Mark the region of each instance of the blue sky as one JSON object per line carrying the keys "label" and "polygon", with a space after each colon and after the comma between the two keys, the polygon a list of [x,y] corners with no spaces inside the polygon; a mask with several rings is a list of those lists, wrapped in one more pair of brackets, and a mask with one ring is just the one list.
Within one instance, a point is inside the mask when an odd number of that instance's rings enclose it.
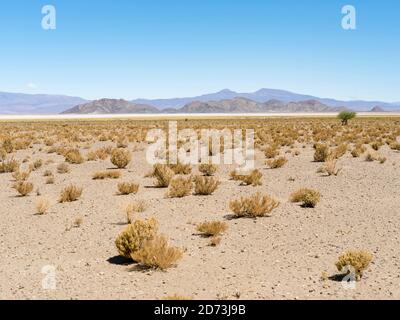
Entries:
{"label": "blue sky", "polygon": [[[222,0],[23,0],[1,0],[0,5],[0,91],[32,93],[65,94],[92,99],[104,97],[132,99],[137,98],[162,98],[198,95],[228,88],[241,92],[254,91],[263,87],[281,89],[323,97],[393,101],[400,101],[400,1],[395,0]],[[57,12],[57,30],[46,31],[41,28],[41,8],[47,4],[55,5]],[[348,4],[355,6],[357,13],[357,30],[344,30],[341,26],[341,8]]]}

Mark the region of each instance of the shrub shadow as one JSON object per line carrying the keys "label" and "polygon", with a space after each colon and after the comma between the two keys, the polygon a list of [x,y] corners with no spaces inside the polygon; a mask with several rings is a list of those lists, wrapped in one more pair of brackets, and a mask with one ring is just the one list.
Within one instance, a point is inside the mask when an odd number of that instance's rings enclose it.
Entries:
{"label": "shrub shadow", "polygon": [[122,256],[118,255],[119,256],[115,256],[108,259],[107,260],[110,264],[119,265],[129,265],[133,264],[133,261]]}
{"label": "shrub shadow", "polygon": [[329,280],[337,282],[342,282],[346,275],[347,274],[336,274],[334,275],[333,275],[327,278],[329,279]]}

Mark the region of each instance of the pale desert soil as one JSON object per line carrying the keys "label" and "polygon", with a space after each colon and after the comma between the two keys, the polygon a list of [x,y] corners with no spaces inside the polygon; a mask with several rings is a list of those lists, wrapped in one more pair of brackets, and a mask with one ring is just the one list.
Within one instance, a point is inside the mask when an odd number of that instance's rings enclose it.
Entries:
{"label": "pale desert soil", "polygon": [[[316,173],[320,164],[313,162],[313,151],[310,145],[297,156],[287,155],[289,162],[283,168],[272,170],[263,165],[264,157],[258,154],[257,166],[263,173],[263,185],[258,187],[240,187],[237,182],[229,180],[229,172],[233,167],[224,166],[217,174],[222,183],[213,196],[190,196],[179,199],[164,199],[165,189],[152,188],[153,179],[143,177],[152,167],[145,162],[144,151],[134,152],[132,162],[119,180],[94,181],[90,178],[93,172],[113,167],[108,160],[71,165],[71,173],[63,175],[57,173],[56,166],[65,160],[62,156],[37,152],[40,146],[35,145],[33,149],[18,152],[17,157],[21,159],[30,154],[32,159],[51,159],[55,161],[32,173],[31,180],[42,195],[52,200],[52,206],[47,215],[35,216],[35,204],[39,197],[34,193],[27,197],[16,197],[11,174],[0,174],[0,299],[159,299],[169,295],[177,294],[197,299],[234,298],[247,299],[400,299],[400,293],[400,153],[383,146],[380,152],[389,158],[385,163],[367,162],[362,158],[353,158],[348,152],[338,163],[343,169],[338,177],[326,177]],[[172,244],[187,249],[177,267],[164,272],[132,270],[133,266],[117,264],[108,260],[118,255],[113,241],[124,227],[125,219],[121,207],[133,199],[144,199],[149,206],[146,212],[137,214],[138,218],[156,217],[159,221],[161,232],[169,236]],[[374,261],[354,290],[345,290],[340,282],[320,279],[323,271],[332,276],[338,273],[333,263],[344,250],[357,248],[368,250],[374,254]],[[249,219],[227,220],[226,216],[230,214],[227,202],[242,195],[248,195],[258,191],[265,192],[279,199],[281,203],[272,216],[255,220]],[[218,247],[209,247],[208,240],[196,235],[195,224],[206,220],[226,220],[229,227]],[[288,201],[289,195],[301,186],[319,189],[322,195],[321,202],[313,209],[305,209]],[[77,202],[62,204],[56,203],[60,190],[71,182],[84,187],[83,197]],[[139,194],[132,196],[116,196],[116,183],[127,180],[140,182]],[[56,266],[56,290],[42,290],[42,268],[47,265]],[[46,185],[43,173],[47,168],[55,172],[55,185]],[[77,217],[83,217],[83,226],[67,230]]]}

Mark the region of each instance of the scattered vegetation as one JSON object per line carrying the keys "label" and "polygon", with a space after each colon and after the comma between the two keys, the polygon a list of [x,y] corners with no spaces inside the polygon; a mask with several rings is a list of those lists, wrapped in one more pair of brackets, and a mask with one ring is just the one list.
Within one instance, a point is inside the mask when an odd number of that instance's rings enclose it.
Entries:
{"label": "scattered vegetation", "polygon": [[191,177],[178,176],[171,180],[167,194],[168,197],[173,198],[180,198],[186,196],[190,194],[193,188],[193,183]]}
{"label": "scattered vegetation", "polygon": [[78,200],[81,196],[83,191],[83,188],[78,187],[74,185],[69,185],[62,190],[60,194],[59,201],[60,203],[71,202]]}
{"label": "scattered vegetation", "polygon": [[131,155],[129,151],[124,149],[119,149],[121,148],[117,149],[114,149],[111,154],[111,163],[120,169],[126,168],[129,163],[130,163],[131,159]]}
{"label": "scattered vegetation", "polygon": [[315,190],[311,189],[303,188],[299,190],[293,193],[292,193],[290,198],[291,202],[297,203],[301,202],[303,207],[312,208],[314,208],[319,201],[321,196],[319,192]]}
{"label": "scattered vegetation", "polygon": [[122,182],[117,185],[118,190],[119,194],[124,195],[135,194],[138,192],[139,188],[139,184],[137,184],[133,182]]}
{"label": "scattered vegetation", "polygon": [[195,185],[195,189],[194,193],[197,195],[210,195],[216,190],[220,183],[219,180],[211,176],[195,176],[194,181]]}
{"label": "scattered vegetation", "polygon": [[268,215],[276,208],[279,206],[279,201],[276,200],[268,195],[261,195],[261,193],[256,193],[256,194],[247,198],[242,197],[238,200],[231,201],[229,205],[230,209],[234,214],[236,218],[245,217],[253,217],[251,218],[262,217]]}
{"label": "scattered vegetation", "polygon": [[345,270],[348,274],[352,271],[348,269],[350,265],[352,267],[356,277],[356,280],[360,280],[362,278],[364,270],[366,270],[373,259],[373,255],[367,251],[357,250],[349,250],[340,256],[335,264],[339,272],[340,271]]}

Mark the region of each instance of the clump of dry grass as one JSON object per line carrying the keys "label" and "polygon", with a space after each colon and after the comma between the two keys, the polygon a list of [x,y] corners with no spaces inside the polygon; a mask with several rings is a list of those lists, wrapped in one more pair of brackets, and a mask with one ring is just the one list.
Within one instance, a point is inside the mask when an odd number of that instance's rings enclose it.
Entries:
{"label": "clump of dry grass", "polygon": [[130,203],[126,205],[125,204],[124,210],[126,217],[127,223],[132,223],[132,218],[135,212],[136,213],[143,212],[146,210],[147,206],[144,200],[137,200],[135,201]]}
{"label": "clump of dry grass", "polygon": [[279,151],[276,146],[270,146],[266,148],[265,147],[264,152],[265,156],[267,159],[271,159],[274,158],[279,155]]}
{"label": "clump of dry grass", "polygon": [[84,158],[83,157],[78,149],[71,149],[65,153],[65,161],[71,164],[80,164],[84,162]]}
{"label": "clump of dry grass", "polygon": [[34,161],[30,167],[31,167],[31,170],[37,170],[42,167],[43,163],[43,160],[42,159],[38,159]]}
{"label": "clump of dry grass", "polygon": [[168,197],[173,198],[180,198],[186,196],[190,194],[193,188],[193,183],[191,178],[189,177],[178,176],[171,180],[167,194]]}
{"label": "clump of dry grass", "polygon": [[18,169],[12,173],[12,177],[17,181],[24,181],[28,180],[29,176],[30,176],[31,172],[30,170],[25,171],[21,171]]}
{"label": "clump of dry grass", "polygon": [[288,161],[285,157],[279,157],[279,158],[268,160],[266,162],[269,167],[269,168],[274,169],[283,167]]}
{"label": "clump of dry grass", "polygon": [[104,147],[94,150],[89,151],[87,155],[87,160],[90,161],[103,160],[107,159],[110,155],[112,151],[112,147],[110,146],[108,147]]}
{"label": "clump of dry grass", "polygon": [[330,154],[330,150],[328,145],[324,144],[317,143],[314,147],[315,148],[314,159],[315,162],[325,162],[326,160]]}
{"label": "clump of dry grass", "polygon": [[57,166],[57,172],[60,174],[65,174],[70,172],[70,170],[69,166],[65,163],[62,163]]}
{"label": "clump of dry grass", "polygon": [[20,181],[16,183],[14,187],[22,197],[26,196],[30,193],[32,192],[34,187],[32,183],[24,181]]}
{"label": "clump of dry grass", "polygon": [[336,176],[338,175],[341,170],[341,168],[337,168],[336,166],[337,162],[336,158],[332,157],[328,157],[328,158],[323,165],[319,168],[317,172],[320,173],[326,174],[329,176],[333,175]]}
{"label": "clump of dry grass", "polygon": [[382,165],[382,163],[386,162],[387,158],[378,153],[379,152],[373,151],[369,151],[366,155],[365,160],[370,162],[375,161],[379,161]]}
{"label": "clump of dry grass", "polygon": [[155,236],[153,239],[145,241],[143,245],[139,250],[132,253],[131,254],[132,259],[142,265],[146,267],[154,269],[165,270],[176,265],[176,262],[181,259],[183,254],[182,250],[176,247],[173,247],[168,244],[168,239],[164,236]]}
{"label": "clump of dry grass", "polygon": [[49,176],[48,178],[47,176],[45,183],[48,184],[54,184],[55,180],[54,176]]}
{"label": "clump of dry grass", "polygon": [[38,215],[42,215],[46,214],[50,207],[50,202],[49,200],[45,198],[40,198],[36,203],[36,212]]}
{"label": "clump of dry grass", "polygon": [[254,169],[249,174],[245,174],[239,173],[235,170],[230,173],[231,180],[232,179],[236,181],[241,181],[241,184],[244,185],[249,186],[247,185],[257,186],[262,185],[261,178],[262,178],[262,174],[258,169]]}
{"label": "clump of dry grass", "polygon": [[168,187],[171,181],[175,174],[173,170],[168,167],[167,165],[161,164],[157,164],[155,165],[154,166],[153,171],[151,175],[152,176],[156,178],[156,186],[159,187]]}
{"label": "clump of dry grass", "polygon": [[168,167],[176,174],[188,175],[189,174],[192,172],[192,168],[191,168],[190,164],[176,163],[178,164],[169,164]]}
{"label": "clump of dry grass", "polygon": [[61,191],[60,195],[59,200],[60,203],[71,202],[78,200],[81,197],[83,190],[84,189],[73,185],[71,185],[66,187]]}
{"label": "clump of dry grass", "polygon": [[139,184],[137,184],[133,182],[122,182],[117,185],[118,190],[119,194],[124,195],[135,194],[138,192],[139,188]]}
{"label": "clump of dry grass", "polygon": [[274,209],[278,207],[280,203],[276,200],[268,195],[261,195],[261,193],[257,193],[254,195],[246,198],[242,197],[238,200],[234,200],[230,202],[229,206],[231,211],[234,213],[236,218],[245,217],[253,217],[251,218],[261,217],[265,216],[271,213]]}
{"label": "clump of dry grass", "polygon": [[128,150],[120,149],[114,149],[111,154],[111,163],[118,167],[120,169],[124,168],[130,163],[131,159],[131,155],[129,151]]}
{"label": "clump of dry grass", "polygon": [[359,281],[362,277],[364,271],[369,265],[373,259],[373,255],[369,252],[360,250],[349,250],[340,256],[335,264],[339,272],[345,269],[348,275],[351,271],[347,268],[350,266],[354,269],[356,280]]}
{"label": "clump of dry grass", "polygon": [[211,238],[209,244],[209,245],[213,247],[218,246],[221,242],[222,238],[219,236],[215,236]]}
{"label": "clump of dry grass", "polygon": [[213,177],[207,176],[196,176],[194,179],[195,187],[195,191],[193,192],[197,195],[210,195],[216,190],[220,183],[219,180]]}
{"label": "clump of dry grass", "polygon": [[290,201],[296,203],[301,202],[303,207],[312,208],[314,208],[319,201],[321,196],[319,192],[315,190],[306,188],[303,188],[291,194],[290,199]]}
{"label": "clump of dry grass", "polygon": [[17,160],[13,159],[9,159],[11,160],[7,160],[0,162],[0,173],[10,173],[14,172],[18,170],[20,166],[20,164]]}
{"label": "clump of dry grass", "polygon": [[348,145],[346,144],[341,144],[332,151],[330,156],[327,157],[326,161],[330,159],[331,158],[338,159],[345,155],[348,149]]}
{"label": "clump of dry grass", "polygon": [[121,177],[121,173],[120,171],[108,170],[107,171],[103,171],[95,172],[92,177],[93,180],[97,180],[112,179],[117,179]]}
{"label": "clump of dry grass", "polygon": [[204,222],[200,224],[197,226],[197,230],[205,236],[208,237],[212,237],[220,235],[226,231],[228,227],[227,223],[225,222],[217,221],[214,221],[210,222]]}
{"label": "clump of dry grass", "polygon": [[360,157],[366,150],[366,148],[362,145],[357,145],[352,149],[351,154],[354,158]]}
{"label": "clump of dry grass", "polygon": [[156,236],[158,229],[158,223],[156,219],[152,218],[147,220],[137,220],[130,224],[115,240],[115,244],[120,255],[126,258],[131,259],[131,254],[135,253],[142,247],[145,241],[152,239]]}
{"label": "clump of dry grass", "polygon": [[73,225],[74,228],[78,228],[81,227],[82,223],[83,225],[83,218],[81,217],[79,217],[75,219]]}
{"label": "clump of dry grass", "polygon": [[204,163],[199,165],[199,170],[203,175],[207,176],[211,176],[215,174],[218,168],[218,166],[214,164],[210,164]]}

